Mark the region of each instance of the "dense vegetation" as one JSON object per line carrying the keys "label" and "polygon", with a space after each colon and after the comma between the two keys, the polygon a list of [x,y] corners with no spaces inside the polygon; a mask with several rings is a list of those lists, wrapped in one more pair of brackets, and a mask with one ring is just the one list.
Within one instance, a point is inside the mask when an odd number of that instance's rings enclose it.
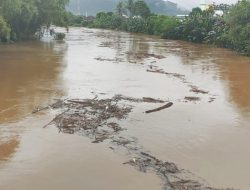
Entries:
{"label": "dense vegetation", "polygon": [[66,25],[66,15],[65,7],[69,0],[0,0],[0,42],[14,41],[33,38],[35,33],[43,26],[49,27],[52,24],[62,25]]}
{"label": "dense vegetation", "polygon": [[238,51],[248,55],[250,55],[250,1],[244,0],[234,6],[230,11],[230,12],[226,18],[226,22],[228,26],[228,29],[227,34],[229,43],[233,45],[231,46]]}
{"label": "dense vegetation", "polygon": [[[223,5],[215,6],[211,6],[207,11],[202,11],[198,8],[193,9],[189,16],[169,33],[170,32],[166,32],[164,36],[167,38],[186,40],[198,43],[206,43],[213,44],[220,47],[224,47],[233,49],[243,54],[250,55],[250,1],[246,0],[243,0],[232,6]],[[215,16],[215,9],[219,9],[224,11],[224,17]]]}
{"label": "dense vegetation", "polygon": [[[68,9],[75,14],[81,14],[85,15],[87,13],[90,17],[90,15],[95,17],[98,12],[111,12],[115,10],[116,6],[120,0],[84,0],[80,0],[79,7],[78,6],[78,0],[70,0],[69,6]],[[172,1],[156,0],[145,0],[145,1],[148,5],[153,13],[157,14],[161,14],[174,16],[178,14],[188,14],[188,11],[182,10],[178,8],[176,4],[171,2]],[[121,0],[124,4],[126,0]]]}
{"label": "dense vegetation", "polygon": [[[131,32],[140,33],[152,34],[157,35],[163,35],[166,31],[170,30],[174,27],[178,26],[180,22],[177,18],[171,16],[161,15],[156,15],[151,13],[150,9],[146,3],[142,0],[138,0],[134,1],[132,0],[128,0],[126,3],[122,2],[117,3],[116,12],[99,12],[96,16],[94,20],[87,21],[86,18],[78,19],[82,16],[73,16],[76,17],[69,20],[76,20],[81,22],[71,23],[71,25],[80,25],[97,28],[120,30]],[[123,16],[127,14],[129,16]]]}
{"label": "dense vegetation", "polygon": [[[125,3],[120,1],[118,4],[115,13],[111,12],[102,12],[98,13],[95,19],[89,21],[78,19],[84,26],[109,29],[121,30],[131,32],[159,35],[164,38],[183,40],[199,43],[206,43],[221,47],[231,48],[245,55],[250,55],[250,0],[243,0],[232,6],[224,4],[218,5],[213,5],[207,10],[203,11],[199,8],[194,8],[187,18],[181,20],[171,16],[152,14],[148,6],[144,1],[140,0],[132,1],[134,0],[129,0]],[[224,14],[223,16],[216,15],[216,10],[223,10]]]}

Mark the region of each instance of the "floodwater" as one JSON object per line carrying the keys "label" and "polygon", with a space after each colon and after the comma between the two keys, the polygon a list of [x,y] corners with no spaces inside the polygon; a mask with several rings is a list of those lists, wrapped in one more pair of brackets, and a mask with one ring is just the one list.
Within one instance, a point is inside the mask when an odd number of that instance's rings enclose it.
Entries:
{"label": "floodwater", "polygon": [[[122,164],[127,161],[127,156],[122,153],[111,151],[108,142],[100,144],[93,144],[84,136],[62,134],[53,126],[43,128],[53,117],[55,113],[51,110],[39,113],[35,115],[30,113],[38,106],[45,106],[59,98],[90,98],[96,95],[100,97],[111,97],[116,94],[120,94],[137,98],[146,97],[165,99],[174,102],[174,107],[151,114],[143,114],[145,110],[151,109],[153,105],[138,105],[126,120],[122,121],[122,126],[127,128],[124,135],[136,137],[140,145],[162,160],[174,162],[181,168],[191,171],[195,175],[207,181],[213,187],[231,187],[245,190],[250,189],[250,147],[250,58],[242,56],[228,50],[176,41],[163,40],[156,37],[103,30],[76,28],[71,28],[65,42],[36,42],[20,43],[0,46],[0,190],[15,190],[52,189],[56,190],[81,189],[95,190],[100,189],[109,190],[142,189],[149,190],[162,188],[161,180],[151,173],[140,173],[133,168]],[[168,75],[146,71],[151,68],[162,69],[166,72],[175,74]],[[191,90],[193,86],[209,93],[196,93]],[[199,101],[187,101],[184,97],[199,97]]]}

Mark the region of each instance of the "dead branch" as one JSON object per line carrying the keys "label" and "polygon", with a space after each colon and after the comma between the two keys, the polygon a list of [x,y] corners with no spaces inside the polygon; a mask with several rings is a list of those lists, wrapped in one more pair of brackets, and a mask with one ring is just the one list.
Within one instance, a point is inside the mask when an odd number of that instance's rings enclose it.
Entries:
{"label": "dead branch", "polygon": [[174,103],[170,102],[165,105],[155,109],[146,111],[145,113],[148,113],[146,114],[150,113],[160,111],[164,109],[166,109],[172,106],[173,104]]}

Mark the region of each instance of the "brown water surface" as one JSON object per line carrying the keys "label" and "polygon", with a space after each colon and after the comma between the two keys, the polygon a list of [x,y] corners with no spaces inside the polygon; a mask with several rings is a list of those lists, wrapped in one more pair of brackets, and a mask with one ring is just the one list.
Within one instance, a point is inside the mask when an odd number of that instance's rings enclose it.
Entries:
{"label": "brown water surface", "polygon": [[[180,167],[189,170],[195,175],[199,176],[215,187],[231,187],[243,189],[250,189],[250,147],[250,58],[241,56],[228,50],[192,44],[184,42],[163,40],[156,37],[118,32],[89,29],[71,28],[65,42],[36,42],[22,43],[0,46],[0,189],[6,190],[61,189],[86,189],[90,190],[103,189],[111,190],[124,189],[161,189],[161,181],[152,174],[142,174],[131,168],[121,164],[128,160],[124,154],[115,153],[108,148],[108,144],[91,144],[89,140],[82,136],[61,134],[52,126],[45,129],[41,128],[54,116],[53,111],[43,112],[36,115],[29,114],[38,106],[46,105],[60,97],[80,98],[93,97],[97,94],[101,97],[111,97],[116,94],[121,94],[134,97],[150,97],[170,100],[175,104],[172,108],[148,115],[142,113],[153,107],[142,104],[136,107],[127,120],[122,121],[122,125],[127,128],[126,135],[136,137],[142,146],[161,159],[174,162]],[[175,74],[169,75],[147,72],[147,69],[156,67],[166,72]],[[205,94],[192,92],[192,85],[209,93]],[[199,97],[200,101],[185,101],[185,97]]]}

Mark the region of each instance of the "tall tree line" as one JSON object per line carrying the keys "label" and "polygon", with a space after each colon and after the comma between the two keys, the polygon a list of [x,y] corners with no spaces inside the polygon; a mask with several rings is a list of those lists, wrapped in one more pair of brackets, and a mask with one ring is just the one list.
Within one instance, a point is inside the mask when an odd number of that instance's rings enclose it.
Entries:
{"label": "tall tree line", "polygon": [[4,42],[12,40],[13,41],[19,40],[28,39],[32,38],[37,31],[43,26],[49,27],[52,24],[63,25],[67,24],[65,22],[67,14],[65,8],[69,1],[70,0],[0,0],[0,42]]}

